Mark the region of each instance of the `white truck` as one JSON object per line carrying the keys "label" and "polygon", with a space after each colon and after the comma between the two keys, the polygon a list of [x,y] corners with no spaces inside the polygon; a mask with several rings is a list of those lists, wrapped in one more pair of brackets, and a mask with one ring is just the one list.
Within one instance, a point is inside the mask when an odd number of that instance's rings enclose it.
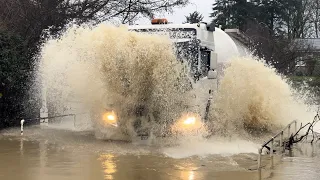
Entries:
{"label": "white truck", "polygon": [[[193,88],[197,99],[196,102],[201,104],[197,104],[201,111],[196,118],[194,115],[187,116],[174,123],[178,124],[178,128],[185,128],[192,129],[192,127],[202,124],[206,125],[210,105],[213,98],[213,92],[218,90],[218,72],[222,72],[223,65],[227,60],[233,56],[237,56],[246,54],[246,47],[244,43],[249,40],[237,30],[231,29],[223,31],[212,24],[202,22],[193,24],[168,24],[167,19],[153,19],[151,25],[137,25],[129,26],[129,31],[135,31],[141,33],[155,34],[162,35],[167,35],[173,42],[177,50],[176,54],[178,60],[187,61],[190,68],[190,74],[194,79],[196,85]],[[108,122],[116,128],[116,114],[111,111],[106,113],[103,119]],[[140,122],[134,126],[138,135],[145,136],[149,135],[149,130],[139,131]],[[165,134],[170,134],[170,127],[174,124],[168,124],[168,129]]]}
{"label": "white truck", "polygon": [[[175,45],[178,51],[176,54],[179,60],[186,60],[190,66],[191,73],[196,83],[201,84],[199,88],[200,95],[196,98],[204,98],[203,105],[203,113],[200,115],[204,121],[207,120],[208,111],[212,98],[212,93],[218,89],[218,74],[222,71],[222,67],[225,62],[227,62],[230,57],[242,55],[246,53],[246,48],[245,43],[249,40],[237,30],[227,30],[223,31],[212,24],[202,22],[193,24],[168,24],[167,19],[153,19],[151,25],[137,25],[129,26],[129,31],[135,31],[141,33],[151,33],[168,35]],[[116,113],[109,108],[101,118],[101,121],[107,122],[111,128],[117,128],[118,117],[116,117]],[[187,126],[194,126],[196,123],[196,117],[186,117],[186,119],[181,123]],[[48,115],[47,111],[46,103],[43,103],[43,106],[41,110],[41,117],[45,117]],[[47,120],[40,124],[48,124]]]}
{"label": "white truck", "polygon": [[[202,107],[205,111],[199,115],[205,120],[207,119],[207,115],[208,109],[210,105],[210,101],[212,99],[211,92],[216,91],[218,83],[217,78],[217,54],[215,51],[215,43],[214,34],[216,27],[212,24],[205,23],[185,24],[168,24],[167,19],[153,19],[150,25],[137,25],[129,26],[129,31],[135,31],[141,33],[157,34],[162,35],[167,35],[173,42],[177,50],[176,54],[178,60],[186,61],[190,68],[190,74],[193,78],[195,82],[201,79],[203,85],[201,88],[202,92],[207,92],[206,100],[207,98],[208,102],[207,107]],[[201,94],[197,97],[200,98]]]}

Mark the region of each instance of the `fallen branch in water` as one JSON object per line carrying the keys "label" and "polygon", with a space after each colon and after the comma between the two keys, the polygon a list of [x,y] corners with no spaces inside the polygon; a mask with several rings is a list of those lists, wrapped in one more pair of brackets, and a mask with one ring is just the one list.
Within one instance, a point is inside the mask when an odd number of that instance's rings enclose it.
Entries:
{"label": "fallen branch in water", "polygon": [[[319,110],[319,108],[317,112],[317,113],[312,122],[310,124],[310,122],[302,126],[302,122],[300,127],[295,134],[291,134],[291,135],[287,141],[284,141],[285,148],[287,149],[291,149],[293,145],[304,140],[306,140],[310,133],[312,133],[312,139],[310,143],[313,144],[316,136],[318,141],[319,138],[317,137],[317,133],[315,133],[313,129],[316,124],[316,123],[320,121]],[[304,134],[300,136],[299,137],[299,133],[306,127],[308,128],[305,134]]]}

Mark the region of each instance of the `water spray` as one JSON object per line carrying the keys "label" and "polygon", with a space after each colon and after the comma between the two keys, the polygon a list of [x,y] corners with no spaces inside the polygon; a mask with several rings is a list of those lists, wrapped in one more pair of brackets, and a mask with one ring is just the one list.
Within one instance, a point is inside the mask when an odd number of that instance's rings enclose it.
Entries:
{"label": "water spray", "polygon": [[[135,136],[133,124],[137,119],[137,109],[143,109],[142,114],[154,113],[156,121],[148,123],[148,117],[144,119],[146,126],[158,130],[160,134],[182,115],[192,107],[199,106],[205,106],[196,110],[210,125],[214,125],[214,132],[218,134],[220,129],[227,130],[229,134],[251,128],[272,130],[274,126],[284,125],[295,116],[303,105],[298,107],[292,96],[290,86],[271,68],[251,57],[242,58],[236,55],[239,51],[236,45],[232,46],[226,45],[222,47],[220,43],[214,34],[222,34],[218,28],[213,32],[207,32],[209,38],[196,42],[198,53],[206,55],[207,59],[198,59],[206,62],[210,60],[210,67],[208,72],[206,66],[200,69],[207,71],[208,76],[201,79],[199,84],[204,83],[202,87],[187,93],[190,83],[187,79],[186,67],[180,63],[176,55],[172,40],[166,35],[162,37],[133,31],[141,29],[141,26],[135,26],[129,30],[123,26],[119,28],[106,25],[100,25],[93,28],[74,27],[69,29],[58,38],[48,40],[41,49],[40,71],[39,75],[46,82],[48,95],[48,104],[54,106],[55,110],[61,114],[70,101],[81,101],[84,105],[82,110],[92,112],[90,119],[97,132],[109,136],[110,129],[101,126],[103,119],[103,110],[111,108],[117,115],[117,128],[114,134],[124,134],[130,136]],[[219,55],[219,66],[221,61],[227,59],[233,54],[235,58],[225,70],[218,70],[217,56]],[[217,78],[217,71],[223,75],[219,88],[219,92],[215,93],[218,87]],[[197,100],[201,98],[201,103],[191,104],[191,96],[196,94]],[[47,109],[43,102],[42,117],[46,117]],[[229,36],[224,33],[229,39],[222,39],[221,43],[232,41]],[[107,122],[115,120],[110,116],[106,116]],[[198,28],[208,28],[200,23]],[[185,41],[179,42],[182,48]],[[159,26],[150,25],[151,29]],[[198,67],[204,63],[198,63]]]}

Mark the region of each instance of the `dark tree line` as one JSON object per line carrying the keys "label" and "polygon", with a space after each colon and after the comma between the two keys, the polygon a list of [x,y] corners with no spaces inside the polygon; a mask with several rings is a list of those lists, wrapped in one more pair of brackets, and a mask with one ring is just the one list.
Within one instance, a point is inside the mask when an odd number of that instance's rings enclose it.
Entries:
{"label": "dark tree line", "polygon": [[[305,42],[299,41],[295,41],[298,39],[312,37],[319,37],[319,11],[319,0],[251,0],[247,2],[247,0],[217,0],[213,5],[213,12],[210,17],[213,17],[213,21],[217,26],[221,25],[223,29],[232,28],[238,28],[252,39],[253,44],[252,44],[256,54],[264,59],[271,64],[280,72],[284,74],[289,74],[295,71],[296,65],[299,60],[299,57],[304,56],[304,54],[311,51],[313,47]],[[314,63],[314,62],[306,60],[306,62]]]}
{"label": "dark tree line", "polygon": [[43,39],[44,31],[48,29],[50,34],[54,35],[60,32],[70,22],[78,24],[85,23],[97,24],[106,21],[114,21],[123,24],[132,23],[142,17],[147,17],[152,18],[154,14],[166,11],[172,11],[174,7],[184,6],[187,5],[189,0],[168,0],[164,1],[154,0],[0,0],[0,98],[0,128],[11,126],[19,123],[19,118],[30,118],[39,116],[39,100],[29,95],[35,73],[34,72],[35,56],[38,50],[37,48]]}
{"label": "dark tree line", "polygon": [[213,12],[211,16],[216,24],[220,25],[224,28],[232,28],[236,27],[245,32],[250,26],[250,24],[254,22],[262,25],[268,28],[270,32],[269,33],[275,36],[285,36],[289,38],[295,38],[316,37],[319,31],[318,27],[319,19],[318,21],[319,0],[250,0],[248,3],[247,0],[218,0],[213,5]]}
{"label": "dark tree line", "polygon": [[22,37],[12,34],[6,34],[2,32],[0,34],[0,91],[2,95],[0,98],[0,128],[8,126],[12,124],[10,120],[13,116],[18,117],[24,114],[24,105],[23,101],[26,100],[24,95],[27,94],[29,84],[31,76],[30,71],[32,64],[31,59],[25,46],[24,45],[24,41]]}

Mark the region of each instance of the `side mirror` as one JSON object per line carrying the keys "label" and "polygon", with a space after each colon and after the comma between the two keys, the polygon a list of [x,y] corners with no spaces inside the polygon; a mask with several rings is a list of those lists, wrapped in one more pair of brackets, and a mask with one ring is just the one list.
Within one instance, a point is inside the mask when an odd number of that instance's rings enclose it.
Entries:
{"label": "side mirror", "polygon": [[217,60],[218,56],[217,58],[217,53],[211,52],[210,55],[210,70],[216,70],[217,68]]}

